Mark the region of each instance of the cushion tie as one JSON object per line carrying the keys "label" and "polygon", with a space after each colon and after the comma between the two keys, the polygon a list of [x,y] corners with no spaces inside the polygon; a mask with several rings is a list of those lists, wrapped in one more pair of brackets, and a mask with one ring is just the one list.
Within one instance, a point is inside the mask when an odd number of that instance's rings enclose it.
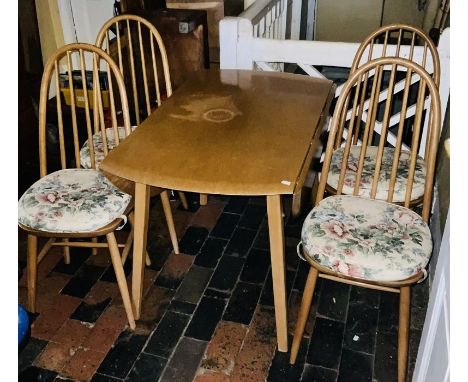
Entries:
{"label": "cushion tie", "polygon": [[127,216],[123,214],[118,217],[120,218],[123,220],[122,224],[117,227],[116,230],[121,230],[126,225],[127,221]]}
{"label": "cushion tie", "polygon": [[307,261],[304,257],[301,252],[302,252],[301,249],[302,245],[302,241],[300,241],[297,246],[296,248],[297,254],[300,259],[304,261]]}

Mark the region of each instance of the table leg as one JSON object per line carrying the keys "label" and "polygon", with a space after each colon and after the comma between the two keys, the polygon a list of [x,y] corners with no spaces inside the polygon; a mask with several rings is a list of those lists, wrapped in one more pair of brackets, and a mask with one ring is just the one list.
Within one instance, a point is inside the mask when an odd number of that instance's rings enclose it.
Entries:
{"label": "table leg", "polygon": [[285,275],[285,263],[284,252],[285,252],[283,219],[282,210],[282,201],[280,195],[269,195],[267,198],[267,206],[270,246],[274,300],[278,350],[282,352],[288,352],[287,324],[286,282]]}
{"label": "table leg", "polygon": [[133,260],[132,283],[132,296],[134,313],[135,319],[139,319],[141,312],[141,304],[143,288],[143,278],[144,274],[145,258],[147,239],[147,229],[149,212],[150,186],[136,182],[135,187],[135,204],[134,227]]}

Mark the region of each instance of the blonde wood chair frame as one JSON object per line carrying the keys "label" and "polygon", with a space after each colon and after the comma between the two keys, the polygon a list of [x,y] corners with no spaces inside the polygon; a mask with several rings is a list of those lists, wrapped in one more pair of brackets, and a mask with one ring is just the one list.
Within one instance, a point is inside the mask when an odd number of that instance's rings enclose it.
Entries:
{"label": "blonde wood chair frame", "polygon": [[[404,68],[407,72],[404,93],[404,101],[408,95],[410,80],[413,73],[420,77],[420,87],[418,92],[417,111],[415,125],[416,130],[421,129],[423,111],[426,91],[429,95],[430,101],[430,122],[426,155],[426,174],[421,215],[424,221],[428,223],[432,197],[436,155],[437,151],[441,121],[440,100],[437,87],[430,75],[419,65],[406,59],[385,57],[370,61],[353,72],[344,87],[335,109],[324,161],[321,179],[318,188],[316,203],[320,202],[324,197],[330,164],[335,146],[335,138],[341,131],[341,127],[350,102],[357,103],[363,82],[369,77],[369,73],[377,73],[387,67],[391,67],[391,75],[390,84],[388,89],[389,95],[386,106],[387,112],[393,97],[393,85],[397,68]],[[400,294],[398,345],[398,381],[405,381],[408,347],[410,304],[410,286],[423,278],[423,272],[418,273],[407,279],[391,282],[377,282],[349,277],[326,268],[306,256],[311,268],[307,279],[291,350],[290,363],[295,363],[301,340],[309,313],[317,277],[324,278],[339,282]],[[409,208],[411,200],[411,191],[416,161],[416,148],[411,153],[411,162],[404,205]],[[371,197],[375,199],[375,190],[380,169],[381,161],[377,159]],[[347,164],[344,159],[336,194],[341,195],[344,178],[344,170]],[[366,122],[365,135],[373,128],[371,118]],[[382,134],[379,145],[380,154],[385,144],[385,135]],[[372,86],[371,99],[375,101],[378,88]],[[395,158],[398,157],[401,140],[399,135],[398,144],[395,150]],[[345,146],[345,153],[349,151],[352,139],[348,139]],[[393,161],[393,173],[396,172],[397,161]],[[389,193],[387,201],[392,202],[391,192]],[[363,154],[361,160],[358,176],[362,168]],[[405,113],[401,113],[401,124]],[[365,151],[366,140],[364,139],[363,147]],[[349,128],[352,132],[353,127],[352,122]],[[390,183],[394,185],[394,175]],[[357,185],[353,193],[357,195]],[[376,103],[371,101],[371,107]],[[377,78],[374,83],[379,82]]]}
{"label": "blonde wood chair frame", "polygon": [[[156,27],[147,20],[140,16],[129,14],[124,14],[112,18],[103,25],[98,33],[95,45],[105,50],[111,56],[117,56],[118,66],[125,79],[125,73],[129,71],[130,83],[130,89],[132,93],[133,107],[135,111],[136,122],[138,126],[142,121],[140,114],[140,96],[144,96],[144,105],[146,117],[150,115],[154,106],[159,107],[162,103],[162,98],[157,58],[161,59],[162,73],[167,99],[172,95],[172,87],[167,53],[161,36]],[[189,209],[185,194],[179,190],[178,194],[184,208]],[[142,75],[143,91],[138,88],[138,74]],[[128,49],[127,66],[124,65],[124,56],[123,51],[126,47]],[[113,45],[110,34],[111,28],[114,28],[116,36]],[[146,32],[149,40],[150,50],[145,44],[145,36]],[[137,70],[136,57],[141,65],[141,70]],[[150,83],[154,83],[154,95],[151,91]],[[149,63],[151,70],[147,72],[147,63]],[[174,245],[174,249],[177,254],[178,250]],[[139,46],[134,48],[134,43]]]}
{"label": "blonde wood chair frame", "polygon": [[[45,177],[49,173],[47,157],[47,107],[50,88],[54,86],[57,92],[56,105],[58,124],[59,168],[63,169],[72,168],[81,168],[79,131],[76,112],[78,107],[75,95],[77,89],[72,78],[72,71],[74,67],[80,67],[81,73],[81,86],[83,93],[86,124],[86,136],[90,153],[91,167],[96,169],[96,157],[94,147],[93,135],[101,134],[105,156],[108,152],[106,129],[104,118],[103,98],[98,74],[101,62],[106,64],[107,76],[109,87],[110,110],[112,125],[115,135],[116,145],[120,144],[117,128],[117,117],[114,97],[118,95],[122,108],[125,136],[129,135],[131,131],[126,92],[122,76],[116,64],[108,54],[93,45],[81,43],[76,43],[62,46],[50,57],[45,67],[40,90],[39,117],[39,134],[40,178]],[[112,262],[128,320],[131,329],[135,329],[135,321],[119,248],[123,248],[124,259],[130,249],[133,239],[133,234],[129,234],[126,244],[118,244],[114,232],[122,223],[122,219],[118,218],[107,225],[93,232],[80,232],[66,233],[48,232],[19,224],[28,234],[28,307],[31,312],[36,312],[36,296],[37,268],[39,263],[53,246],[65,247],[65,261],[69,264],[69,247],[108,248],[110,252]],[[62,98],[60,92],[60,72],[62,59],[68,74],[68,83],[70,95],[72,131],[68,132],[72,138],[73,154],[67,158],[66,129],[64,125]],[[93,90],[89,90],[93,96],[92,106],[89,97],[86,73],[85,55],[92,55]],[[45,237],[49,239],[38,253],[38,237]],[[97,238],[101,236],[106,236],[107,243],[98,243]],[[91,238],[92,242],[74,241],[81,238]],[[125,214],[131,214],[132,203],[126,209]],[[114,92],[114,84],[118,86]],[[79,59],[74,60],[77,54]]]}

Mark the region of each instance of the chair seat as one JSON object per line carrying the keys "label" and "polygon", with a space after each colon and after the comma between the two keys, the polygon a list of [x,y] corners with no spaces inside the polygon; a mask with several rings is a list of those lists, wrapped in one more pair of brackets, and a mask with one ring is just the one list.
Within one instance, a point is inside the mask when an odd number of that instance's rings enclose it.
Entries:
{"label": "chair seat", "polygon": [[[359,196],[369,197],[371,190],[378,147],[374,146],[368,146],[366,151],[359,192]],[[393,160],[394,149],[389,147],[385,147],[383,155],[380,175],[375,198],[381,200],[387,200]],[[402,151],[400,155],[397,176],[393,198],[393,202],[404,202],[409,168],[410,166],[410,153],[407,151]],[[352,195],[354,190],[361,146],[351,146],[343,187],[342,194]],[[426,172],[425,164],[423,159],[418,157],[416,163],[414,180],[411,197],[411,200],[415,200],[421,197],[424,193],[424,183]],[[329,174],[327,180],[327,184],[336,190],[341,169],[344,148],[342,147],[334,151],[331,162]]]}
{"label": "chair seat", "polygon": [[101,173],[92,169],[63,169],[47,175],[36,182],[23,194],[18,203],[18,211],[19,223],[33,229],[50,232],[92,232],[105,226],[124,214],[131,200],[131,196],[118,189]]}
{"label": "chair seat", "polygon": [[381,281],[399,281],[410,277],[418,273],[426,267],[432,252],[432,243],[431,234],[428,226],[418,214],[407,208],[387,202],[352,196],[341,195],[325,198],[309,213],[304,222],[302,230],[302,242],[306,256],[320,265],[340,274],[364,280]]}
{"label": "chair seat", "polygon": [[[97,133],[93,135],[95,155],[96,168],[99,168],[99,165],[103,160],[105,156],[103,142],[101,133]],[[80,160],[82,168],[91,169],[91,157],[88,142],[87,140],[82,147],[80,151]],[[113,128],[106,128],[106,132],[107,144],[109,151],[116,147],[115,137],[115,133]],[[119,140],[125,139],[126,135],[124,127],[118,127]],[[132,132],[137,126],[131,126]]]}

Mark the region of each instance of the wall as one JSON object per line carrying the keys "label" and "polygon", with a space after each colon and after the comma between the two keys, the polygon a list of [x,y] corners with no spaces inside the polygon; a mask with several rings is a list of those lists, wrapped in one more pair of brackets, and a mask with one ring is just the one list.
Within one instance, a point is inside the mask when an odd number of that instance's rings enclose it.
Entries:
{"label": "wall", "polygon": [[41,46],[42,56],[44,64],[53,52],[59,47],[64,46],[64,40],[61,21],[60,23],[60,16],[57,3],[57,0],[35,0],[39,31]]}

